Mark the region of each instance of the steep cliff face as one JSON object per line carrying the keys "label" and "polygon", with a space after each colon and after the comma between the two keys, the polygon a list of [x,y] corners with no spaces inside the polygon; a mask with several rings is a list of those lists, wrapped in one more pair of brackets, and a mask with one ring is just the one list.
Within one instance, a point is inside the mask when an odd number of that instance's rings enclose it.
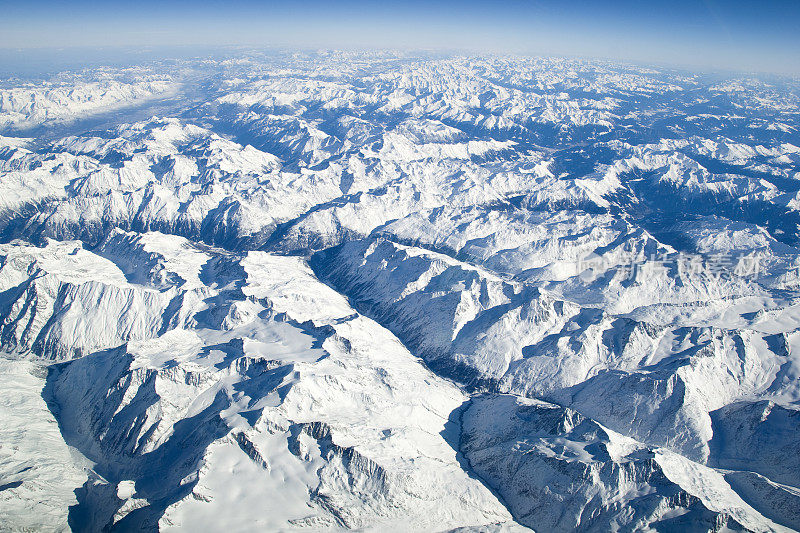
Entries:
{"label": "steep cliff face", "polygon": [[778,526],[762,516],[736,494],[718,472],[663,449],[648,447],[609,430],[573,410],[535,400],[527,400],[511,396],[480,396],[472,400],[462,415],[463,431],[460,446],[477,473],[501,494],[519,522],[534,528],[553,531],[612,530],[636,531],[643,528],[693,530],[702,531],[719,529],[767,531]]}
{"label": "steep cliff face", "polygon": [[164,315],[175,294],[175,290],[163,292],[128,283],[123,274],[115,264],[83,249],[81,242],[52,242],[41,248],[20,243],[2,244],[0,272],[3,298],[3,320],[0,332],[4,350],[16,353],[30,352],[42,358],[59,360],[77,358],[97,350],[117,346],[125,341],[157,337],[162,328]]}

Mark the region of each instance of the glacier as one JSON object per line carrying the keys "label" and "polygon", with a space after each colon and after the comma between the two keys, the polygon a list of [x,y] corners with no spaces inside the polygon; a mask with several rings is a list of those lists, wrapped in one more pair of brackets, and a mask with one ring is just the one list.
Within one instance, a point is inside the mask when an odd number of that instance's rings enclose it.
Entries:
{"label": "glacier", "polygon": [[800,531],[800,84],[797,79],[702,73],[595,60],[378,51],[241,50],[0,80],[0,387],[0,529],[63,531],[529,531]]}

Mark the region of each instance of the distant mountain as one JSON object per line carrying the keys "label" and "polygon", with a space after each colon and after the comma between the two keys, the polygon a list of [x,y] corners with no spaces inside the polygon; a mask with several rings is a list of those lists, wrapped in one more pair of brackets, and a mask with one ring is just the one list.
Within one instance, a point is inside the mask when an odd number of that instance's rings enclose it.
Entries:
{"label": "distant mountain", "polygon": [[473,57],[354,52],[243,51],[235,55],[159,61],[62,73],[45,80],[0,79],[0,388],[0,528],[90,531],[220,530],[519,531],[800,531],[800,84],[795,80],[726,77],[595,61],[517,57]]}

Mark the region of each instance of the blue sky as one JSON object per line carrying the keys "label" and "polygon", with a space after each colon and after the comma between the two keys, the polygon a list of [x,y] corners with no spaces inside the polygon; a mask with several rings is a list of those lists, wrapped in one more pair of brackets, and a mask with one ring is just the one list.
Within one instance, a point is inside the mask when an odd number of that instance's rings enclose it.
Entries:
{"label": "blue sky", "polygon": [[726,1],[722,0],[616,1],[564,0],[559,2],[510,0],[484,1],[429,1],[409,0],[399,3],[357,1],[312,1],[276,2],[240,0],[193,2],[185,0],[141,0],[134,2],[83,0],[0,0],[0,48],[62,47],[67,46],[254,45],[317,47],[369,47],[466,49],[475,51],[592,56],[730,70],[748,70],[800,74],[800,0]]}

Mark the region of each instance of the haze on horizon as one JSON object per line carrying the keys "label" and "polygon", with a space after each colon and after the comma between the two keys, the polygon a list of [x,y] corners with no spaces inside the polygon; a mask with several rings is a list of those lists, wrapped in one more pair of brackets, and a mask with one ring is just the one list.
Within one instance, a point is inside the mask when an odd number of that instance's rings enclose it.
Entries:
{"label": "haze on horizon", "polygon": [[800,1],[772,0],[757,3],[740,0],[615,1],[612,5],[590,0],[540,1],[500,0],[496,2],[407,0],[401,4],[385,5],[361,0],[281,2],[242,0],[194,2],[185,0],[128,2],[85,0],[31,0],[27,3],[0,0],[0,48],[17,53],[32,49],[72,47],[247,46],[291,46],[295,47],[437,49],[595,57],[718,70],[748,71],[800,75]]}

